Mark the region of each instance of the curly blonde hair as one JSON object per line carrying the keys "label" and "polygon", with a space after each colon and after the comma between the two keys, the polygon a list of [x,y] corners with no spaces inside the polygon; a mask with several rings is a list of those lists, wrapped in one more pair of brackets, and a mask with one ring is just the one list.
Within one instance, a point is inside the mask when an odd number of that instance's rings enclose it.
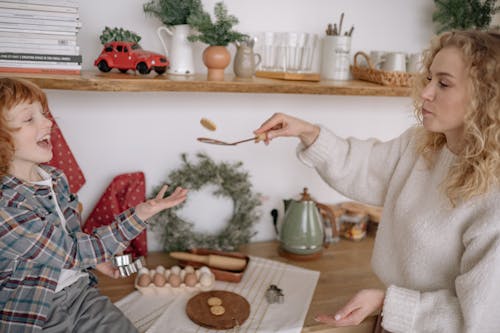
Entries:
{"label": "curly blonde hair", "polygon": [[7,174],[15,151],[13,140],[11,134],[13,129],[8,127],[6,117],[7,111],[22,103],[30,103],[39,102],[45,112],[48,112],[48,103],[45,93],[36,85],[26,80],[9,78],[0,78],[0,179]]}
{"label": "curly blonde hair", "polygon": [[499,85],[500,71],[500,36],[499,31],[486,31],[471,30],[467,31],[456,31],[446,32],[432,39],[429,49],[424,51],[424,56],[422,70],[415,78],[412,94],[414,102],[414,111],[420,125],[418,130],[419,136],[418,153],[422,155],[431,168],[435,154],[446,144],[446,136],[442,133],[435,133],[425,130],[422,125],[422,99],[420,95],[427,83],[430,67],[434,58],[439,51],[446,47],[455,47],[461,52],[466,64],[469,77],[468,87],[471,98],[466,108],[466,113],[464,121],[464,146],[442,185],[446,195],[454,206],[460,201],[466,201],[475,196],[487,193],[494,186],[498,186],[500,178],[500,89]]}

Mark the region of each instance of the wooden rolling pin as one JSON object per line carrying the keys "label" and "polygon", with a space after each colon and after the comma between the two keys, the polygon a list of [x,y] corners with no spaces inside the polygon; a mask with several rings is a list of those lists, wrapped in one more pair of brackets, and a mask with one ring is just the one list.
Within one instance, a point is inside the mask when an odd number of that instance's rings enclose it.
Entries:
{"label": "wooden rolling pin", "polygon": [[170,256],[175,259],[197,262],[202,263],[208,266],[215,268],[220,268],[220,269],[237,271],[245,269],[246,264],[246,260],[241,258],[237,258],[219,255],[215,255],[211,254],[207,255],[200,255],[184,252],[170,252]]}

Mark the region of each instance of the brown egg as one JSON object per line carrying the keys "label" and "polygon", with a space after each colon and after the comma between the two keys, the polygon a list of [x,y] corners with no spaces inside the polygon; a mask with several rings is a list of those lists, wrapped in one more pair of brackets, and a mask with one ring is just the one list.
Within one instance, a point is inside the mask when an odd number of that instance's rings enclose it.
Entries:
{"label": "brown egg", "polygon": [[187,273],[193,273],[195,271],[193,266],[188,265],[184,267],[184,271]]}
{"label": "brown egg", "polygon": [[198,280],[195,273],[187,273],[184,279],[184,283],[189,287],[193,287],[197,284]]}
{"label": "brown egg", "polygon": [[155,285],[156,286],[161,287],[165,285],[166,281],[166,279],[164,275],[160,273],[156,273],[153,278],[153,282]]}
{"label": "brown egg", "polygon": [[171,273],[173,273],[179,275],[181,271],[181,268],[179,266],[175,265],[170,268]]}
{"label": "brown egg", "polygon": [[214,277],[212,274],[208,273],[202,273],[200,277],[200,282],[201,286],[206,287],[207,287],[211,286],[214,282]]}
{"label": "brown egg", "polygon": [[137,281],[138,286],[143,287],[147,287],[151,282],[151,278],[148,273],[144,273],[146,274],[141,274],[138,279],[138,283]]}
{"label": "brown egg", "polygon": [[174,273],[172,273],[169,277],[168,282],[170,285],[170,286],[175,288],[180,286],[181,282],[181,279],[179,275]]}

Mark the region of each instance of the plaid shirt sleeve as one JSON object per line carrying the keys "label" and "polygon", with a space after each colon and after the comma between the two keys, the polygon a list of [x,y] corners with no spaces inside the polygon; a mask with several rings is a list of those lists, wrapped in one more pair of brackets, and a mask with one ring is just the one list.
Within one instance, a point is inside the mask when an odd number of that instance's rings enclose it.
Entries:
{"label": "plaid shirt sleeve", "polygon": [[63,225],[57,212],[50,187],[46,186],[30,184],[9,175],[4,176],[0,184],[0,332],[37,332],[41,331],[51,304],[52,296],[57,284],[61,268],[87,268],[105,260],[110,256],[126,247],[127,243],[145,229],[145,223],[136,216],[133,208],[117,216],[115,222],[97,230],[91,236],[81,231],[77,197],[70,193],[68,182],[62,172],[50,167],[46,167],[52,178],[52,186],[62,213],[66,221],[67,232],[63,230]]}
{"label": "plaid shirt sleeve", "polygon": [[[18,188],[11,198],[8,205],[0,210],[0,258],[12,260],[30,260],[41,264],[68,269],[76,267],[85,268],[104,261],[117,252],[125,249],[129,241],[143,231],[146,225],[134,212],[133,208],[126,211],[116,217],[116,222],[98,229],[91,235],[82,232],[79,226],[75,227],[76,221],[80,220],[78,211],[72,207],[77,205],[66,198],[77,198],[69,194],[69,187],[65,178],[62,176],[56,179],[54,186],[61,209],[68,223],[69,233],[64,231],[59,221],[54,220],[55,213],[46,215],[41,208],[31,206],[27,195],[23,200]],[[50,198],[44,198],[43,192],[38,199],[41,203],[45,200],[50,202]]]}

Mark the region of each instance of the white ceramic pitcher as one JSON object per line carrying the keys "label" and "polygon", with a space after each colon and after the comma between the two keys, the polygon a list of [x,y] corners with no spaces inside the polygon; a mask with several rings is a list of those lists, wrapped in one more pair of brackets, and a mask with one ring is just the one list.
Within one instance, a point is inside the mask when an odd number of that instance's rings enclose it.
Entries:
{"label": "white ceramic pitcher", "polygon": [[[168,74],[185,75],[190,75],[194,74],[194,66],[192,44],[187,39],[190,32],[190,26],[186,23],[181,25],[176,25],[170,28],[162,26],[157,29],[157,34],[164,48],[166,56],[167,56],[170,62],[170,66],[167,72]],[[171,38],[170,48],[168,47],[166,39],[164,39],[164,33],[162,36],[162,32],[167,33]]]}

